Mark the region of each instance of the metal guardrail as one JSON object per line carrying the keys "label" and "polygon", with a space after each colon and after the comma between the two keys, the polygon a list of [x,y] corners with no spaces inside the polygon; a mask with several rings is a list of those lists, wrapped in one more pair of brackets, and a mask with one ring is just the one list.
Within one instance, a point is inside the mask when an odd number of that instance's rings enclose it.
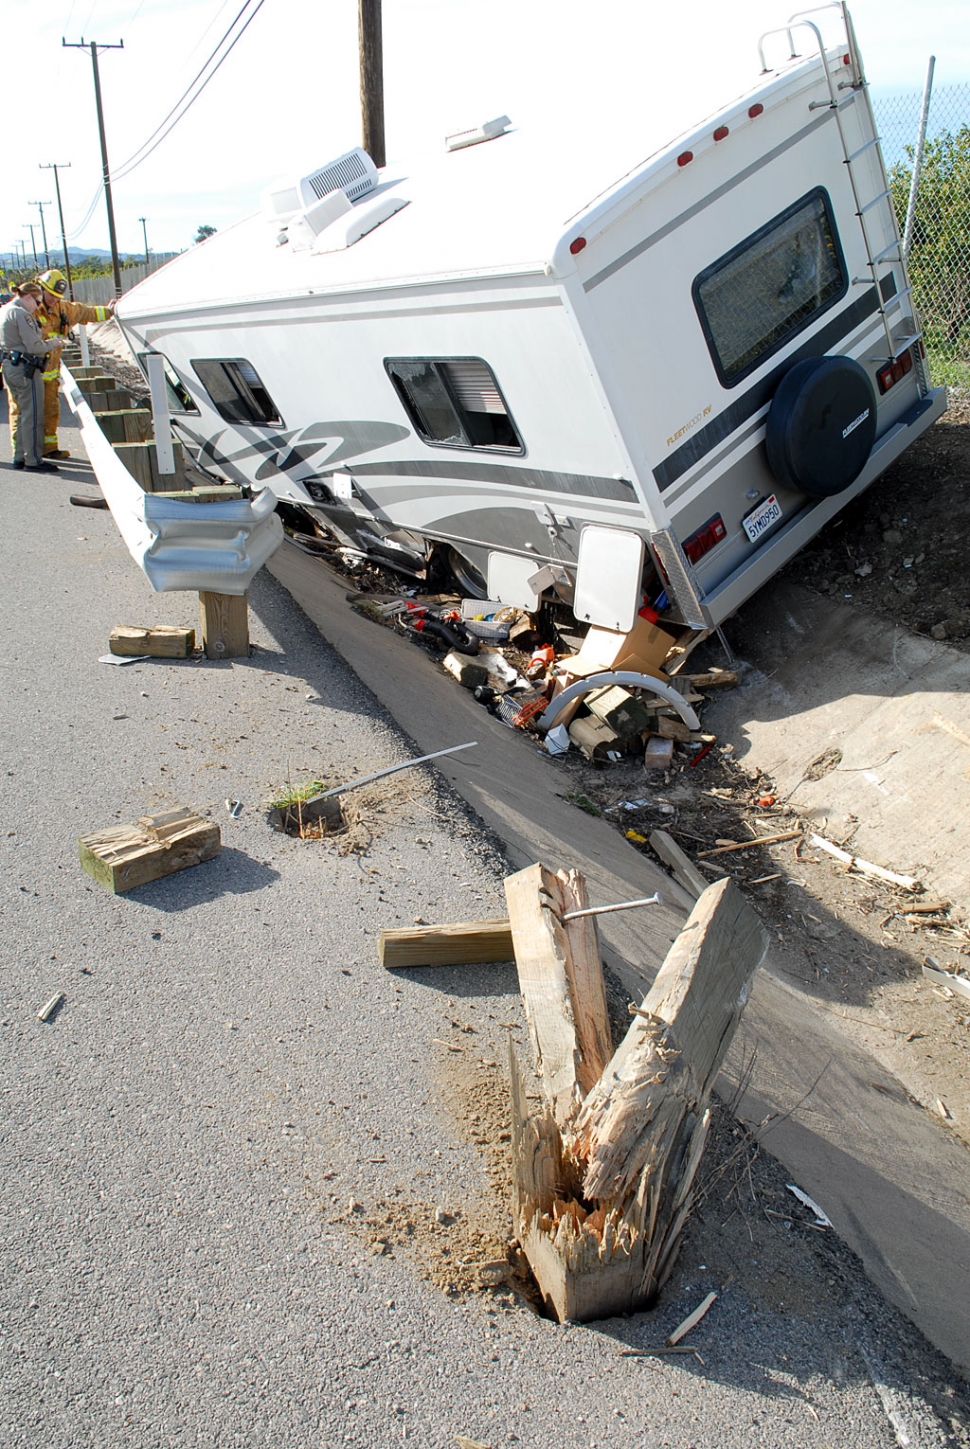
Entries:
{"label": "metal guardrail", "polygon": [[107,439],[71,373],[62,364],[61,387],[77,419],[85,449],[117,527],[132,556],[156,592],[185,590],[244,595],[257,572],[283,541],[283,527],[275,511],[276,498],[268,487],[252,498],[208,504],[187,503],[143,491]]}

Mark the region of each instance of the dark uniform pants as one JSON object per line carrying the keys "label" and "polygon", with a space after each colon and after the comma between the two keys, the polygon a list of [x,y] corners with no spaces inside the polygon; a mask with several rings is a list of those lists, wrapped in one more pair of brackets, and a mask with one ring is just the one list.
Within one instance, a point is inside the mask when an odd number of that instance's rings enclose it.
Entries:
{"label": "dark uniform pants", "polygon": [[42,460],[44,452],[44,385],[40,367],[35,369],[29,378],[25,364],[16,364],[5,359],[1,367],[8,394],[13,460],[33,466]]}

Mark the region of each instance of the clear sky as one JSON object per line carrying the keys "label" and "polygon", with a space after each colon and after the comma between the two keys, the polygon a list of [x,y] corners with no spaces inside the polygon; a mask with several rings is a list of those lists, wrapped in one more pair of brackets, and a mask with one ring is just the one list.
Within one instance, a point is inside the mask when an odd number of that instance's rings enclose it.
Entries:
{"label": "clear sky", "polygon": [[[6,122],[0,205],[0,255],[9,255],[20,238],[30,247],[29,221],[42,244],[36,202],[54,201],[53,176],[41,163],[71,163],[61,176],[66,228],[72,246],[108,247],[104,201],[84,220],[102,177],[89,52],[61,46],[61,40],[125,44],[101,54],[99,62],[120,251],[141,251],[143,215],[152,251],[179,250],[190,243],[200,223],[221,227],[255,209],[264,186],[281,176],[303,174],[360,142],[356,0],[266,0],[199,100],[146,160],[123,173],[185,91],[244,4],[239,0],[4,0],[3,106]],[[788,19],[793,0],[678,0],[663,7],[651,0],[383,0],[387,148],[389,159],[440,146],[442,137],[506,112],[518,126],[560,114],[564,127],[615,115],[617,124],[634,124],[639,70],[644,52],[663,44],[671,55],[666,83],[676,89],[681,67],[706,68],[714,80],[731,55],[755,54],[759,33]],[[937,55],[936,86],[968,84],[964,119],[970,123],[970,4],[965,0],[856,0],[851,8],[874,93],[919,92],[930,52]],[[55,206],[44,212],[51,251],[60,241]],[[248,0],[240,25],[260,1]]]}

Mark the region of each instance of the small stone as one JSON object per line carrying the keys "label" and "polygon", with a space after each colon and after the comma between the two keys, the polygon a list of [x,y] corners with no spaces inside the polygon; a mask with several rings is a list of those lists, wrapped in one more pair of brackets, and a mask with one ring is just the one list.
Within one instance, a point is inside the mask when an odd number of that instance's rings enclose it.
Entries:
{"label": "small stone", "polygon": [[435,1208],[435,1219],[438,1224],[445,1225],[453,1221],[453,1217],[441,1207]]}
{"label": "small stone", "polygon": [[897,529],[887,529],[883,534],[883,542],[890,544],[897,544],[902,542],[902,535]]}
{"label": "small stone", "polygon": [[948,629],[946,623],[941,622],[932,626],[930,630],[930,635],[934,640],[941,641],[948,637]]}

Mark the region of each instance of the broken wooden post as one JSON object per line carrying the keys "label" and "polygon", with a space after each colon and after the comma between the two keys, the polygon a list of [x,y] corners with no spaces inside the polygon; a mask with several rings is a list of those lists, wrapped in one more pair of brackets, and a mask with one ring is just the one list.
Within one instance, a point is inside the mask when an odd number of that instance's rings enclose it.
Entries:
{"label": "broken wooden post", "polygon": [[250,649],[248,614],[248,595],[231,595],[209,591],[200,591],[200,629],[205,655],[211,659],[227,659],[248,657]]}
{"label": "broken wooden post", "polygon": [[506,879],[505,888],[519,982],[527,1018],[547,1096],[559,1125],[569,1122],[600,1075],[610,1055],[611,1039],[605,990],[594,918],[588,916],[563,924],[561,918],[565,913],[587,907],[585,880],[577,871],[555,874],[538,863]]}
{"label": "broken wooden post", "polygon": [[[766,948],[766,937],[757,917],[730,879],[707,887],[666,959],[623,1042],[577,1106],[562,1066],[554,1078],[542,1060],[543,1043],[558,1047],[561,1064],[573,1020],[583,1012],[581,976],[572,973],[568,1000],[551,958],[544,972],[537,972],[535,946],[525,961],[523,994],[531,1025],[541,1005],[537,1042],[547,1103],[537,1114],[529,1111],[514,1062],[512,1079],[513,1202],[517,1235],[549,1307],[558,1319],[585,1321],[649,1307],[669,1273],[692,1202],[692,1187],[709,1125],[708,1097],[747,998],[750,979]],[[513,899],[532,887],[534,913],[553,909],[539,899],[535,867],[518,875],[509,903],[518,964],[519,943]],[[527,901],[519,900],[519,915],[524,917]]]}

